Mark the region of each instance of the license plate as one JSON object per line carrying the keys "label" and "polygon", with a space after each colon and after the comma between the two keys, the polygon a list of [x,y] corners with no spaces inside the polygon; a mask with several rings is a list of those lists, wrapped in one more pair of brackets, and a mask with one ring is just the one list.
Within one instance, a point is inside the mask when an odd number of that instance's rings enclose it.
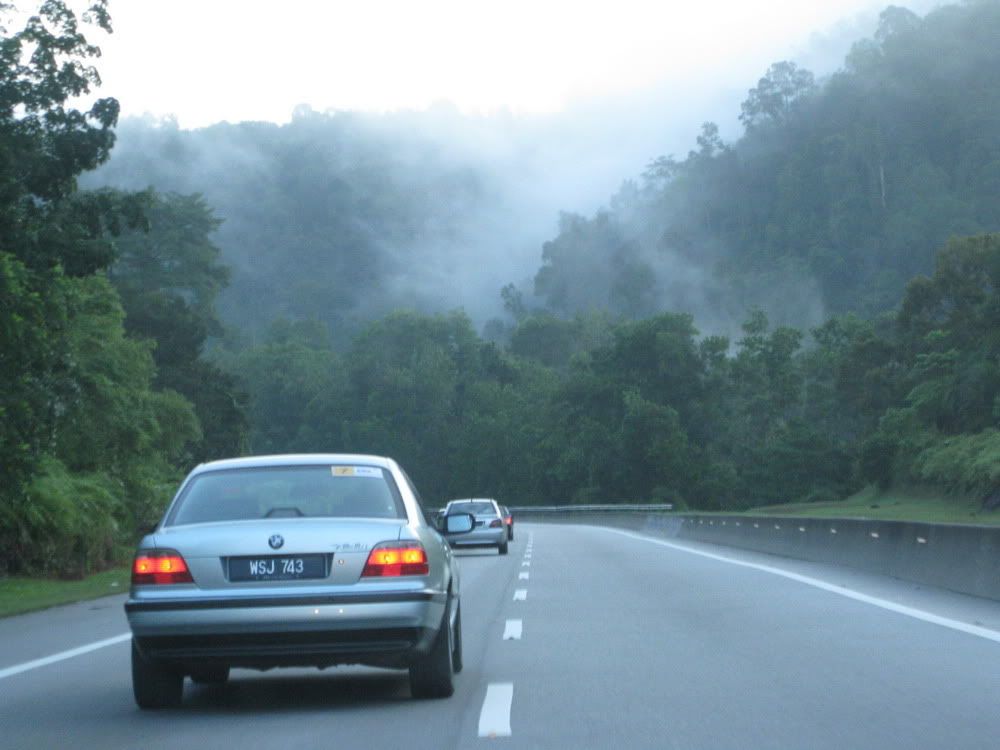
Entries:
{"label": "license plate", "polygon": [[314,555],[271,556],[251,557],[229,557],[229,581],[273,581],[326,578],[326,555]]}

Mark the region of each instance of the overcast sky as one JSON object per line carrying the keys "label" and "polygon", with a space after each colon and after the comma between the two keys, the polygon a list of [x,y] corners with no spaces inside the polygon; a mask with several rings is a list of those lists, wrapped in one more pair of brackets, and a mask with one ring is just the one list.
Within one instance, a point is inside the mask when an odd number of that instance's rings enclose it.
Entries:
{"label": "overcast sky", "polygon": [[[223,120],[287,121],[296,105],[307,104],[315,109],[368,110],[422,109],[447,100],[464,112],[486,114],[505,109],[515,114],[553,113],[593,98],[641,95],[644,90],[747,89],[770,63],[822,45],[823,36],[869,24],[887,0],[707,0],[691,2],[623,0],[509,0],[489,2],[463,0],[111,0],[114,35],[96,40],[105,52],[99,66],[104,82],[101,94],[118,97],[125,115],[175,115],[182,127],[197,127]],[[915,10],[926,9],[931,0],[905,3]]]}

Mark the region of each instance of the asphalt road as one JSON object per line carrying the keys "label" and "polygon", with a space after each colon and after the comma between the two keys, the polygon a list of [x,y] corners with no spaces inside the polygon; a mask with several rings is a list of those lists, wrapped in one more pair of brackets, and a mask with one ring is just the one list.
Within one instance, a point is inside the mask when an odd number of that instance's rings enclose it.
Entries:
{"label": "asphalt road", "polygon": [[837,568],[692,543],[675,544],[607,529],[522,523],[507,558],[485,551],[462,551],[465,666],[452,699],[412,701],[405,673],[362,669],[235,671],[229,684],[220,688],[186,686],[182,709],[141,713],[132,701],[127,639],[34,667],[32,662],[128,633],[120,596],[0,621],[0,747],[5,748],[338,748],[776,748],[996,748],[1000,743],[1000,604]]}

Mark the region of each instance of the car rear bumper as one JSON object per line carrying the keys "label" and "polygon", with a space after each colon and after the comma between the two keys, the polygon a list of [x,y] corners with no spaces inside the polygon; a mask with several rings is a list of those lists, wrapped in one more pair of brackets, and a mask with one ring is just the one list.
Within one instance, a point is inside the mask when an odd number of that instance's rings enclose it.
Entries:
{"label": "car rear bumper", "polygon": [[278,666],[326,666],[345,663],[362,663],[383,666],[404,666],[412,654],[427,651],[443,618],[448,595],[426,590],[359,595],[322,595],[275,597],[200,597],[147,600],[131,598],[124,607],[139,650],[149,657],[184,664],[220,663],[238,667],[267,668]]}
{"label": "car rear bumper", "polygon": [[466,534],[451,536],[447,538],[449,543],[453,546],[494,546],[499,545],[506,541],[508,533],[506,527],[482,529],[478,528]]}

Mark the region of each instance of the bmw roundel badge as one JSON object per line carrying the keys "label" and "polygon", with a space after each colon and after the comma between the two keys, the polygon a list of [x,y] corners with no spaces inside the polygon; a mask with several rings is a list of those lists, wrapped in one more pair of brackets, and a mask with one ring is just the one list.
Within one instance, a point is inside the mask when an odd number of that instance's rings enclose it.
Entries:
{"label": "bmw roundel badge", "polygon": [[269,537],[268,543],[271,548],[276,550],[282,547],[284,543],[283,537],[279,534],[275,534]]}

